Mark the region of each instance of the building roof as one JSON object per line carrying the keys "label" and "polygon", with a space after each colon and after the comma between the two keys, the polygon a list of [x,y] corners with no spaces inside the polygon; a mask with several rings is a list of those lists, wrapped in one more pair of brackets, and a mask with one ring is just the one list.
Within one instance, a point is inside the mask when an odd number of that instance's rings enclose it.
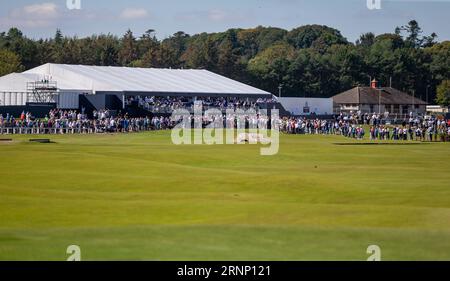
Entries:
{"label": "building roof", "polygon": [[[414,97],[408,94],[393,88],[387,87],[378,88],[364,87],[356,87],[337,95],[333,97],[333,101],[338,104],[371,104],[378,105],[381,101],[381,104],[405,105],[409,105],[413,104],[418,105],[426,105],[427,103],[420,99]],[[381,92],[381,99],[380,96],[380,90]]]}
{"label": "building roof", "polygon": [[170,94],[168,93],[192,95],[198,94],[227,95],[249,95],[268,96],[272,94],[256,88],[225,77],[206,70],[178,69],[135,68],[123,67],[94,66],[76,65],[54,64],[46,64],[21,73],[17,73],[0,77],[0,91],[26,91],[26,82],[33,82],[45,79],[56,81],[59,89],[65,91],[108,92]]}
{"label": "building roof", "polygon": [[0,92],[26,92],[27,88],[27,82],[33,81],[39,78],[35,75],[28,75],[20,73],[12,73],[7,75],[0,77]]}
{"label": "building roof", "polygon": [[[11,73],[0,78],[0,92],[27,92],[27,82],[35,82],[44,79],[43,75],[32,73]],[[91,92],[89,90],[79,88],[80,86],[76,81],[72,81],[69,79],[63,79],[57,82],[58,88],[63,89],[68,89],[73,90],[78,89],[81,91]]]}

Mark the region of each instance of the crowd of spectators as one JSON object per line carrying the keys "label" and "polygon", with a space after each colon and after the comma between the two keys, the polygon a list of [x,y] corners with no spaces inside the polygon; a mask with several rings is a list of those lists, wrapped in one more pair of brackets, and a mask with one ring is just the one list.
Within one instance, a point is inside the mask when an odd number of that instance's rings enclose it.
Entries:
{"label": "crowd of spectators", "polygon": [[242,109],[247,110],[251,108],[257,108],[262,104],[268,104],[277,102],[275,98],[258,98],[258,99],[230,97],[197,97],[196,99],[184,97],[167,97],[145,96],[131,96],[126,98],[125,103],[127,107],[136,105],[153,113],[171,113],[175,110],[180,108],[187,109],[193,112],[194,108],[194,101],[201,101],[204,109],[215,108],[224,111],[228,109]]}
{"label": "crowd of spectators", "polygon": [[368,135],[370,140],[374,140],[421,141],[450,141],[450,120],[430,116],[426,118],[412,117],[400,124],[388,124],[381,115],[372,115],[367,118],[361,119],[356,115],[345,115],[341,114],[333,120],[323,120],[317,119],[311,120],[303,117],[297,118],[283,118],[281,125],[281,130],[289,134],[320,134],[327,135],[331,134],[340,135],[356,139],[364,139],[365,135]]}
{"label": "crowd of spectators", "polygon": [[450,121],[446,121],[442,119],[432,118],[424,120],[410,120],[409,122],[405,122],[401,125],[390,126],[377,124],[370,127],[370,140],[401,140],[408,141],[406,140],[425,141],[450,141]]}
{"label": "crowd of spectators", "polygon": [[23,112],[19,118],[15,118],[7,113],[6,117],[0,114],[0,126],[3,134],[6,129],[14,130],[11,132],[38,133],[114,133],[136,132],[150,130],[157,130],[168,129],[171,125],[170,119],[166,117],[155,117],[151,118],[147,117],[132,118],[127,115],[120,114],[113,116],[109,110],[93,111],[93,118],[88,118],[87,115],[71,110],[68,111],[55,109],[50,111],[48,115],[41,119],[32,117],[30,113]]}
{"label": "crowd of spectators", "polygon": [[[390,124],[384,115],[366,115],[350,114],[346,115],[341,114],[330,120],[318,119],[310,119],[303,117],[284,118],[277,120],[271,120],[264,116],[245,116],[244,120],[224,115],[220,117],[224,128],[242,128],[244,121],[247,128],[255,128],[259,125],[270,127],[269,122],[278,122],[281,131],[290,134],[305,134],[340,135],[360,140],[367,136],[372,140],[389,140],[442,141],[450,141],[450,120],[433,117],[421,118],[412,116],[401,124]],[[30,112],[23,112],[18,119],[8,113],[6,116],[0,115],[0,133],[5,133],[5,127],[15,133],[120,133],[154,130],[164,130],[173,128],[176,124],[170,117],[130,117],[126,114],[117,113],[106,110],[93,111],[93,118],[89,118],[86,114],[72,110],[65,110],[53,109],[42,119],[34,118]],[[223,108],[230,106],[235,107],[255,107],[256,103],[269,101],[239,101],[232,99],[206,99],[202,102],[207,106]],[[206,116],[198,117],[191,116],[187,126],[201,123],[203,127],[216,120]],[[176,102],[170,103],[172,108],[183,105],[183,98],[179,98]],[[162,105],[164,100],[158,99],[158,104]],[[155,100],[151,101],[155,104]]]}
{"label": "crowd of spectators", "polygon": [[315,119],[311,120],[304,117],[298,118],[284,118],[282,122],[281,130],[289,134],[290,134],[329,135],[333,134],[336,135],[340,135],[361,140],[364,139],[365,131],[363,126],[351,121],[348,119],[325,120]]}

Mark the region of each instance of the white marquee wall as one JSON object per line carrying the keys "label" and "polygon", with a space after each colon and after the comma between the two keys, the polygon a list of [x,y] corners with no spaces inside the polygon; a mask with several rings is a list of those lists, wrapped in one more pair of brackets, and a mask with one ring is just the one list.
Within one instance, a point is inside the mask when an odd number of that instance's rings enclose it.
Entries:
{"label": "white marquee wall", "polygon": [[0,106],[19,106],[26,105],[28,93],[5,92],[0,92]]}
{"label": "white marquee wall", "polygon": [[[278,98],[278,100],[283,106],[289,112],[294,115],[309,115],[312,113],[319,115],[329,115],[333,114],[333,98]],[[309,112],[305,112],[305,109],[309,109]]]}

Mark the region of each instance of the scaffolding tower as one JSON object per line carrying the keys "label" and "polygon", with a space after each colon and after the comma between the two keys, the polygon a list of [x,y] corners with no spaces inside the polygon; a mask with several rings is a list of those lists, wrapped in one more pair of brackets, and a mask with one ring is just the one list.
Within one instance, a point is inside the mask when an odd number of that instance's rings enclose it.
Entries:
{"label": "scaffolding tower", "polygon": [[58,93],[57,82],[48,80],[40,80],[42,81],[28,82],[27,85],[27,91],[28,93],[27,102],[34,103],[58,103],[58,97],[59,97]]}

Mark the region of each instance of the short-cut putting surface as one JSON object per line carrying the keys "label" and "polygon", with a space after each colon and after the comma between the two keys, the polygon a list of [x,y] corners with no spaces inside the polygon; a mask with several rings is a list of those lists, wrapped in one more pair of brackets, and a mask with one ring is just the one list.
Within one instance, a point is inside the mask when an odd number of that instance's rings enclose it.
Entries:
{"label": "short-cut putting surface", "polygon": [[74,135],[52,136],[52,146],[29,142],[29,136],[12,136],[14,142],[0,145],[0,260],[67,260],[66,248],[70,245],[80,245],[82,260],[364,260],[368,258],[367,247],[374,244],[380,247],[383,260],[450,260],[450,143],[406,145],[335,145],[343,143],[359,143],[339,136],[316,136],[282,135],[279,154],[272,156],[260,156],[260,145],[175,146],[171,143],[169,131],[123,135]]}

